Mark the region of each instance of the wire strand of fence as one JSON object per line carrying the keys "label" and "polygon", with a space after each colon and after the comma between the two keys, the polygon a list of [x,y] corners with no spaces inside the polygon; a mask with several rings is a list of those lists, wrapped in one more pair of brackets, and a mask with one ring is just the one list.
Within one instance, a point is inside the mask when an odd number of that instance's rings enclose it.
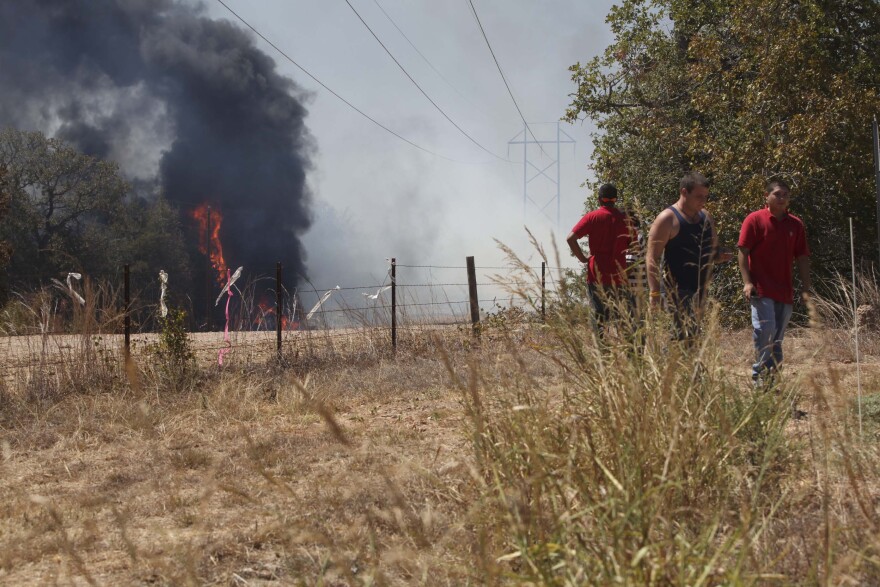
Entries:
{"label": "wire strand of fence", "polygon": [[373,290],[378,288],[385,287],[387,283],[368,285],[359,286],[339,287],[335,286],[331,287],[319,287],[297,288],[295,291],[299,294],[308,292],[313,293],[318,292],[322,293],[329,290],[342,291]]}
{"label": "wire strand of fence", "polygon": [[[396,266],[399,268],[415,268],[448,269],[459,269],[466,270],[467,266],[429,265],[413,265],[397,263]],[[531,266],[510,265],[506,266],[475,266],[475,269],[494,270],[517,270],[525,268],[534,269],[541,269],[541,265]],[[558,267],[545,265],[545,269],[569,269],[565,267]]]}
{"label": "wire strand of fence", "polygon": [[[445,288],[486,287],[510,288],[502,295],[472,301],[484,307],[534,309],[535,300],[517,290],[528,287],[534,275],[529,274],[524,278],[506,279],[490,275],[492,281],[424,283],[401,283],[398,274],[398,303],[392,305],[383,301],[370,305],[348,305],[345,295],[331,300],[339,306],[318,309],[308,321],[296,316],[292,305],[282,309],[279,314],[295,322],[300,329],[283,329],[281,344],[330,341],[359,335],[373,337],[395,329],[386,322],[393,311],[398,320],[396,329],[402,332],[421,332],[471,326],[473,318],[467,318],[467,306],[472,299],[449,299]],[[74,342],[69,344],[56,341],[56,348],[46,348],[45,337],[87,336],[92,340],[121,336],[118,331],[124,316],[132,316],[135,328],[131,331],[139,356],[160,343],[154,338],[159,328],[159,284],[153,280],[134,293],[126,313],[119,297],[119,288],[100,286],[85,293],[105,315],[97,332],[86,333],[70,332],[71,307],[62,303],[66,291],[56,284],[45,283],[43,287],[51,296],[48,304],[32,308],[33,323],[6,335],[7,347],[11,348],[11,335],[44,337],[43,343],[23,351],[33,360],[0,362],[0,370],[50,367],[69,364],[71,360],[91,356]],[[208,341],[192,341],[191,350],[197,354],[227,349],[247,352],[251,349],[269,350],[278,344],[277,332],[272,326],[276,309],[255,303],[255,289],[244,287],[235,300],[238,304],[238,317],[233,320],[232,342]],[[389,286],[387,277],[381,284],[325,288],[312,287],[284,290],[286,297],[296,299],[307,294],[333,290],[344,292],[371,292]],[[399,268],[467,270],[465,265],[423,265],[395,264]],[[122,357],[123,347],[116,341],[112,344],[100,344],[104,357]],[[538,270],[540,266],[477,266],[481,270]],[[552,271],[570,268],[544,266]],[[403,301],[401,293],[412,301]]]}
{"label": "wire strand of fence", "polygon": [[[402,318],[407,318],[406,310],[414,308],[431,308],[460,306],[471,303],[469,299],[424,302],[402,303],[393,306],[389,304],[379,304],[371,306],[345,307],[320,309],[315,312],[312,319],[326,315],[349,314],[354,316],[374,313],[386,314],[395,307],[404,314]],[[530,300],[521,298],[515,295],[506,295],[477,299],[478,304],[486,304],[503,302],[511,306],[528,306]],[[265,320],[258,322],[256,328],[249,328],[244,325],[254,323],[249,320],[245,319],[233,329],[237,332],[265,332],[267,337],[276,335],[274,328],[262,330],[259,326],[263,324]],[[59,332],[51,331],[42,334],[54,336],[82,336],[75,332]],[[154,333],[150,330],[135,330],[132,334],[136,336]],[[90,335],[94,337],[114,334],[113,332],[97,331]],[[39,331],[38,332],[24,333],[16,336],[40,336]],[[1,338],[9,340],[13,337],[7,335]],[[416,315],[410,318],[418,318],[419,314]],[[424,316],[430,317],[431,313]]]}
{"label": "wire strand of fence", "polygon": [[[379,325],[334,329],[323,329],[288,331],[284,332],[283,342],[291,343],[302,342],[312,343],[342,339],[349,341],[356,340],[358,336],[370,336],[390,331],[392,327]],[[72,367],[79,364],[83,357],[75,355],[82,349],[61,349],[69,355],[50,359],[44,356],[30,361],[16,361],[0,365],[0,372],[8,373],[16,370],[65,366]],[[222,349],[229,349],[231,353],[253,349],[264,351],[273,351],[277,340],[268,336],[262,340],[248,341],[233,341],[229,344],[208,343],[191,345],[190,349],[194,354],[218,351]],[[398,324],[397,329],[404,332],[417,332],[442,331],[468,336],[471,323],[463,317],[459,320],[425,323]],[[121,345],[117,344],[95,351],[102,355],[102,359],[118,363],[123,355]],[[135,360],[141,359],[146,355],[139,347],[149,345],[136,345]],[[60,349],[53,349],[47,352],[55,354]]]}
{"label": "wire strand of fence", "polygon": [[[387,304],[367,307],[324,309],[317,310],[314,315],[331,314],[352,312],[350,313],[365,312],[372,310],[387,309],[395,308],[402,309],[416,307],[422,307],[469,304],[471,300],[448,300],[443,301],[415,303],[397,304],[394,306]],[[502,297],[488,298],[477,299],[478,303],[487,303],[508,300],[507,296]]]}
{"label": "wire strand of fence", "polygon": [[[412,288],[419,287],[425,287],[429,288],[436,287],[438,288],[443,287],[466,287],[470,285],[466,282],[462,283],[442,283],[436,284],[432,283],[420,284],[406,284],[398,283],[396,287],[408,287]],[[503,285],[503,282],[500,284],[496,282],[487,282],[483,283],[477,283],[476,286],[490,286]],[[509,282],[512,285],[516,282]]]}

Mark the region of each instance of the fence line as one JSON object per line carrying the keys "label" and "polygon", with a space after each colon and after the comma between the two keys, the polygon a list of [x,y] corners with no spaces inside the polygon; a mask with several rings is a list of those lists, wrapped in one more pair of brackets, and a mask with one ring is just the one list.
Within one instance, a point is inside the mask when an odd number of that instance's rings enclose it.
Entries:
{"label": "fence line", "polygon": [[[534,284],[536,298],[517,299],[511,292],[490,298],[478,296],[479,287],[523,287],[522,280],[476,281],[476,270],[522,270],[516,266],[477,266],[469,256],[465,265],[417,265],[401,264],[392,259],[387,279],[380,284],[326,288],[319,288],[312,285],[289,292],[282,285],[280,263],[276,264],[275,287],[266,289],[274,292],[274,306],[254,303],[256,282],[272,278],[267,276],[248,281],[234,298],[233,316],[227,318],[232,338],[230,342],[191,341],[191,350],[196,353],[222,350],[269,349],[274,342],[280,357],[284,345],[297,344],[301,341],[331,341],[343,338],[352,339],[353,329],[365,329],[372,338],[390,335],[391,347],[396,348],[398,331],[419,332],[469,326],[473,337],[479,338],[480,304],[532,310],[543,321],[546,292],[544,277],[546,271],[564,269],[545,265],[527,268],[541,271],[541,283]],[[118,356],[123,358],[131,352],[132,344],[140,349],[159,342],[139,340],[137,336],[151,333],[149,326],[157,321],[159,288],[157,283],[145,284],[133,296],[127,264],[120,275],[124,280],[121,288],[108,287],[110,303],[123,305],[122,312],[103,322],[98,330],[109,328],[122,335],[124,342]],[[292,296],[299,301],[304,293],[372,291],[390,286],[391,304],[382,299],[378,304],[363,306],[347,306],[344,300],[336,302],[340,308],[317,308],[310,318],[302,317],[304,307],[291,305]],[[467,281],[435,283],[401,283],[397,267],[420,269],[455,269],[466,273]],[[55,300],[47,315],[33,314],[49,332],[30,334],[34,337],[63,335],[79,336],[83,333],[54,333],[60,321],[67,320]],[[420,302],[418,292],[438,290],[447,296],[444,288],[468,288],[465,299]],[[0,364],[0,372],[26,368],[45,367],[66,364],[65,360],[53,360],[44,355],[37,359]],[[47,349],[44,338],[41,348],[24,348],[31,358],[34,352],[60,354],[81,352],[81,347],[59,343]],[[103,357],[117,357],[117,349],[106,346],[99,351],[106,353]],[[345,326],[337,322],[328,325],[327,319],[335,320],[335,316],[350,317]],[[262,340],[244,340],[243,332],[256,333]],[[399,293],[412,291],[410,302],[399,299]],[[282,318],[296,324],[296,329],[284,328]],[[100,337],[115,333],[95,332],[93,336]],[[63,288],[52,286],[57,294],[64,292]],[[70,312],[72,301],[68,301],[65,312]],[[451,311],[433,311],[447,306]],[[242,292],[252,294],[253,298],[243,297]],[[124,293],[124,300],[119,300],[119,293]]]}
{"label": "fence line", "polygon": [[[527,265],[525,266],[513,265],[507,266],[475,266],[475,269],[481,270],[485,269],[498,270],[519,270],[524,268],[533,269],[540,269],[542,265],[535,266]],[[427,268],[450,269],[455,269],[466,270],[467,266],[426,265],[417,265],[397,264],[398,267],[409,268]],[[547,265],[545,269],[566,270],[573,268],[561,267],[555,267]]]}
{"label": "fence line", "polygon": [[[285,331],[287,335],[282,339],[286,343],[306,342],[310,343],[331,340],[349,340],[361,334],[368,335],[392,331],[390,326],[375,326],[366,331],[333,333],[333,330],[315,330]],[[233,352],[251,349],[271,350],[277,341],[268,337],[262,340],[245,342],[234,341],[230,344],[191,344],[189,350],[193,353],[215,352],[224,349],[228,349]],[[20,370],[71,365],[70,358],[44,358],[25,361],[14,360],[6,364],[0,364],[0,373],[9,373]],[[396,326],[397,330],[422,333],[466,326],[463,322]],[[105,347],[93,352],[100,355],[108,362],[117,362],[121,365],[125,352],[123,348],[115,347]],[[64,348],[61,355],[77,353],[77,349]],[[144,345],[134,345],[136,346],[158,345],[158,341],[153,341]],[[270,331],[261,331],[267,334],[275,334]],[[140,354],[132,351],[132,357]],[[227,362],[234,354],[226,357]]]}

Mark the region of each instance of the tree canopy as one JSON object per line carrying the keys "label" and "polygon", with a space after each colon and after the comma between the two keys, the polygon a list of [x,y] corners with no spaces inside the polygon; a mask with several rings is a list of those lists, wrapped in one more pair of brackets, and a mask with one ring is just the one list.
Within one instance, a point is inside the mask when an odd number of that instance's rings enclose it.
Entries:
{"label": "tree canopy", "polygon": [[[9,213],[10,198],[4,186],[4,179],[7,173],[5,167],[0,166],[0,222],[3,222]],[[0,240],[0,268],[5,268],[9,261],[12,251],[11,246],[5,240]]]}
{"label": "tree canopy", "polygon": [[739,227],[746,214],[762,206],[763,185],[770,178],[783,178],[793,185],[792,211],[805,221],[815,266],[822,272],[846,268],[849,257],[848,216],[854,217],[857,239],[866,254],[876,260],[877,242],[872,166],[871,119],[880,107],[880,5],[876,0],[622,0],[606,17],[615,39],[598,58],[570,67],[577,87],[566,115],[568,121],[589,119],[597,124],[591,168],[600,180],[616,182],[625,201],[639,204],[651,217],[677,199],[679,177],[688,170],[701,171],[713,182],[709,207],[718,222],[723,246],[735,246]]}
{"label": "tree canopy", "polygon": [[110,248],[107,231],[91,230],[96,225],[106,224],[116,215],[128,189],[115,164],[98,160],[81,153],[57,139],[48,138],[37,132],[23,132],[7,129],[0,132],[0,163],[8,170],[3,182],[10,197],[11,213],[3,227],[15,245],[14,267],[22,269],[25,262],[31,272],[52,271],[65,265],[72,270],[80,270],[91,260]]}
{"label": "tree canopy", "polygon": [[187,257],[178,214],[165,200],[154,193],[146,198],[136,196],[120,173],[117,164],[83,154],[61,140],[47,137],[40,133],[6,129],[0,131],[0,209],[6,201],[9,213],[0,215],[0,240],[10,243],[12,253],[6,264],[6,279],[15,287],[32,287],[75,270],[95,279],[116,279],[124,263],[131,264],[133,278],[145,283],[155,281],[160,268],[175,274],[178,284],[188,279]]}

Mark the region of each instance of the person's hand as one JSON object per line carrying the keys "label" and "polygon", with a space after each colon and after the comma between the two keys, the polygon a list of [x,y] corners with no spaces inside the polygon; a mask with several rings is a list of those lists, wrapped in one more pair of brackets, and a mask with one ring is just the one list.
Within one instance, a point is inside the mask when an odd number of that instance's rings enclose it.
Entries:
{"label": "person's hand", "polygon": [[747,301],[751,300],[752,296],[757,296],[757,290],[755,286],[751,283],[745,283],[743,290],[744,296]]}
{"label": "person's hand", "polygon": [[811,299],[811,295],[812,295],[810,291],[805,289],[801,293],[801,297],[804,303],[809,303]]}
{"label": "person's hand", "polygon": [[649,305],[651,309],[655,309],[660,307],[662,303],[662,295],[660,295],[660,292],[650,292],[649,297],[650,303]]}

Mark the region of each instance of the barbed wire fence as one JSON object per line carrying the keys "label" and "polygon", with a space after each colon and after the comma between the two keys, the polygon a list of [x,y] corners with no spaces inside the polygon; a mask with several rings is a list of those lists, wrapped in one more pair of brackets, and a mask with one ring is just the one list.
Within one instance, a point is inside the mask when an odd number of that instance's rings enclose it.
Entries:
{"label": "barbed wire fence", "polygon": [[[481,317],[514,308],[530,313],[533,320],[544,320],[548,298],[547,284],[559,279],[566,268],[549,266],[545,261],[539,266],[477,266],[473,257],[467,257],[464,265],[400,264],[392,257],[384,280],[380,283],[357,286],[309,287],[289,292],[283,287],[281,263],[277,263],[274,283],[275,305],[254,302],[254,283],[267,278],[258,277],[244,285],[237,295],[238,303],[228,320],[229,340],[225,340],[223,331],[190,335],[190,348],[195,353],[242,351],[265,355],[274,351],[281,361],[295,345],[322,343],[331,345],[344,339],[351,341],[354,332],[366,333],[368,345],[396,352],[402,335],[416,335],[453,330],[479,339]],[[122,311],[90,336],[101,342],[101,357],[108,361],[123,361],[135,347],[142,349],[153,342],[158,329],[159,283],[144,284],[132,297],[128,266],[124,266],[122,287],[102,292],[106,303],[120,305]],[[0,376],[19,369],[50,368],[67,364],[81,345],[84,332],[58,332],[56,321],[44,316],[40,318],[41,332],[28,336],[39,340],[21,344],[22,335],[0,336]],[[306,316],[302,303],[304,297],[331,291],[338,293]],[[363,294],[364,300],[350,300],[356,294]],[[86,299],[97,294],[83,289]],[[42,312],[47,315],[53,311],[43,308]],[[23,345],[31,352],[22,352]]]}

